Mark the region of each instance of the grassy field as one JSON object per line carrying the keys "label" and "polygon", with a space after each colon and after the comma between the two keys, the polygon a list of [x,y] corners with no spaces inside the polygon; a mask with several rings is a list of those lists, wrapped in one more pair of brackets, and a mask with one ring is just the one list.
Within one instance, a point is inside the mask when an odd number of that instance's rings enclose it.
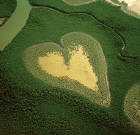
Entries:
{"label": "grassy field", "polygon": [[[85,14],[66,14],[54,9],[48,7],[42,8],[33,8],[27,23],[21,32],[16,37],[0,54],[0,111],[0,132],[3,132],[7,135],[18,135],[22,134],[43,135],[100,135],[138,135],[139,131],[124,109],[124,104],[128,106],[126,97],[130,89],[133,89],[134,85],[139,83],[140,79],[140,63],[137,61],[121,61],[117,56],[118,53],[122,44],[116,35],[106,27],[100,24],[90,16]],[[110,107],[101,106],[100,103],[92,101],[82,95],[68,89],[54,86],[43,81],[33,75],[26,66],[24,58],[26,49],[34,46],[35,45],[39,45],[45,42],[53,42],[57,44],[62,45],[60,40],[66,33],[77,32],[86,33],[96,39],[100,44],[103,50],[107,65],[111,99]],[[102,2],[90,3],[92,4],[75,7],[70,6],[61,1],[55,0],[29,0],[35,4],[50,5],[68,11],[79,11],[90,12],[103,21],[117,30],[125,37],[127,44],[126,53],[137,56],[139,53],[139,28],[140,20],[137,19],[124,13],[118,8],[113,7],[107,3]],[[86,48],[91,55],[91,57],[97,55],[96,49]],[[106,66],[101,64],[100,68],[106,72]],[[50,52],[53,48],[52,46],[46,49]],[[37,57],[39,49],[36,49],[35,57]],[[31,57],[31,61],[34,62],[34,58]],[[67,39],[64,44],[67,46]],[[55,47],[54,47],[54,50],[60,49]],[[44,49],[42,48],[41,54],[43,53]]]}

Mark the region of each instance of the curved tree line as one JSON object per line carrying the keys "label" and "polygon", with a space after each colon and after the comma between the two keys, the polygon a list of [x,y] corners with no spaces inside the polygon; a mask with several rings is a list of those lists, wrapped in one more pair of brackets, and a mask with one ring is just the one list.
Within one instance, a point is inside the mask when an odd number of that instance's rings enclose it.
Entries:
{"label": "curved tree line", "polygon": [[136,61],[140,60],[140,57],[139,56],[135,56],[125,55],[125,54],[124,52],[127,45],[126,41],[122,34],[113,27],[110,26],[105,23],[101,20],[99,19],[94,15],[92,13],[79,11],[77,12],[78,11],[74,12],[68,12],[53,6],[47,5],[36,4],[32,4],[32,6],[38,8],[43,8],[41,7],[46,8],[44,7],[52,9],[57,11],[68,15],[77,14],[81,14],[90,16],[91,18],[96,20],[97,22],[103,26],[108,28],[109,29],[121,40],[122,44],[122,46],[118,55],[120,59],[125,61],[126,60],[136,60]]}

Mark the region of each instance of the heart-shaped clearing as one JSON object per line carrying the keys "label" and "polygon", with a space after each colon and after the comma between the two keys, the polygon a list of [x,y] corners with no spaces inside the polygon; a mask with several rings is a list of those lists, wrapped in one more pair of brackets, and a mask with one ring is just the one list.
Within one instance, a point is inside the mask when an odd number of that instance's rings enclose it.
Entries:
{"label": "heart-shaped clearing", "polygon": [[107,75],[107,66],[102,48],[100,46],[99,42],[97,41],[92,37],[87,34],[79,32],[70,32],[72,33],[65,34],[61,39],[61,44],[63,47],[55,43],[49,42],[42,43],[40,44],[34,45],[26,49],[24,55],[23,59],[28,70],[36,77],[48,84],[57,87],[65,88],[71,90],[72,90],[97,103],[102,105],[109,106],[110,102],[110,95],[108,82]]}
{"label": "heart-shaped clearing", "polygon": [[64,57],[58,52],[48,53],[47,56],[39,57],[38,61],[40,65],[42,70],[44,70],[49,74],[58,77],[68,77],[73,80],[75,80],[82,84],[90,89],[94,90],[98,90],[97,81],[98,81],[97,77],[94,72],[93,73],[92,67],[89,62],[88,58],[84,52],[83,47],[81,46],[77,46],[77,49],[73,51],[70,52],[71,56],[70,59],[69,64],[66,65],[64,62]]}

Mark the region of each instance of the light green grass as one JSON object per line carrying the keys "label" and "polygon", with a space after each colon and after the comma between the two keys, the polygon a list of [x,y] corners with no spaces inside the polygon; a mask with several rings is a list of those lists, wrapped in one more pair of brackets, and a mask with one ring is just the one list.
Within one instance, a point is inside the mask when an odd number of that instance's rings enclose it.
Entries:
{"label": "light green grass", "polygon": [[67,4],[74,6],[76,6],[92,3],[90,2],[95,2],[95,0],[61,0]]}
{"label": "light green grass", "polygon": [[138,84],[134,84],[134,86],[131,86],[133,87],[129,90],[127,95],[125,99],[124,106],[124,110],[127,116],[133,121],[134,121],[135,124],[136,122],[136,126],[137,124],[139,128],[140,126],[140,83],[136,83]]}
{"label": "light green grass", "polygon": [[3,51],[7,45],[11,42],[22,29],[26,23],[27,20],[31,9],[31,7],[28,2],[27,0],[25,1],[21,0],[17,0],[17,5],[16,9],[12,15],[8,20],[0,29],[0,51]]}
{"label": "light green grass", "polygon": [[120,1],[116,0],[110,0],[116,4],[120,4]]}

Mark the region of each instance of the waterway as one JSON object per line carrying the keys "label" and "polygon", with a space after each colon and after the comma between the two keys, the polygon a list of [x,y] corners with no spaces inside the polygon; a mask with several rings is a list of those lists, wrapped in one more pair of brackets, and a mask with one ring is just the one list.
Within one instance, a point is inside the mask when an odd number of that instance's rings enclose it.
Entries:
{"label": "waterway", "polygon": [[25,25],[28,19],[30,12],[32,8],[28,1],[29,0],[17,0],[17,6],[15,10],[11,16],[4,25],[0,27],[0,51],[3,51],[7,45],[11,42],[22,29]]}

